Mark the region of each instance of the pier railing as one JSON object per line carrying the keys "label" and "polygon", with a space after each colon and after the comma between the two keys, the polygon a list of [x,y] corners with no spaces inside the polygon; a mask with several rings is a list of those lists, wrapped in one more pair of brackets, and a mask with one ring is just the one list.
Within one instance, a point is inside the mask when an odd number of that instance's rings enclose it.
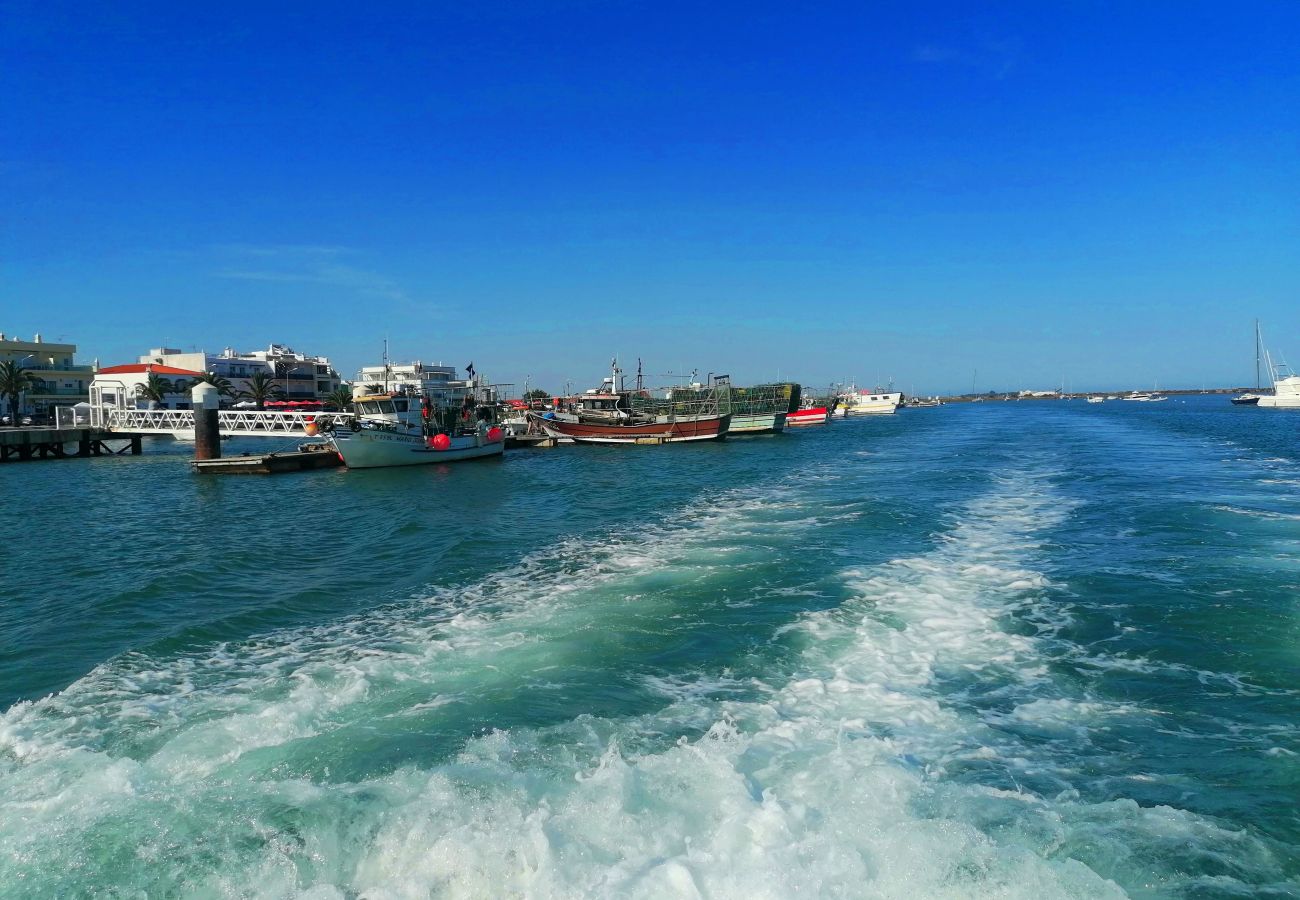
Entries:
{"label": "pier railing", "polygon": [[[91,425],[109,430],[133,433],[176,434],[193,433],[195,426],[193,411],[165,409],[149,410],[124,409],[102,406],[91,408]],[[320,414],[311,412],[289,411],[223,410],[219,412],[219,425],[223,434],[237,434],[246,436],[305,435],[305,425]]]}

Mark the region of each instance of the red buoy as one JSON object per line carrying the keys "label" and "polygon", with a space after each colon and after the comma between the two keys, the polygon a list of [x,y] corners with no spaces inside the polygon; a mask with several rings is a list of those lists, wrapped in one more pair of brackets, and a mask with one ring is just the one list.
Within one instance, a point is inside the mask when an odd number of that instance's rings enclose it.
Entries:
{"label": "red buoy", "polygon": [[446,433],[441,433],[434,436],[429,439],[429,446],[435,450],[442,451],[449,449],[451,442],[450,438]]}
{"label": "red buoy", "polygon": [[486,433],[486,437],[489,442],[497,442],[501,440],[504,435],[499,427],[493,426]]}

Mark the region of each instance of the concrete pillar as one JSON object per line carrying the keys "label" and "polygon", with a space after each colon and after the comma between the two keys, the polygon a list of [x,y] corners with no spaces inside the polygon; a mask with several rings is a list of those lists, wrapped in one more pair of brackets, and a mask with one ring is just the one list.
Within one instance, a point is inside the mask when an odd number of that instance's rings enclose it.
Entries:
{"label": "concrete pillar", "polygon": [[198,382],[191,391],[195,425],[195,460],[221,459],[219,424],[219,406],[220,396],[216,387],[205,382]]}

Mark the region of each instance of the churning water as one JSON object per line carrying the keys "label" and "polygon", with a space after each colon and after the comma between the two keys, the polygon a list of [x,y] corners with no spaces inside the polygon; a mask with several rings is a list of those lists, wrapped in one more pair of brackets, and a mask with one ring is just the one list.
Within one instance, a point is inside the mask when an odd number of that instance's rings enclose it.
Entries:
{"label": "churning water", "polygon": [[1218,396],[1164,404],[1000,403],[932,409],[717,445],[539,450],[460,466],[246,478],[192,477],[183,454],[161,443],[144,457],[5,466],[0,472],[5,514],[0,521],[0,895],[7,897],[137,896],[278,897],[905,897],[1292,896],[1300,893],[1300,460],[1294,448],[1299,416],[1232,406]]}

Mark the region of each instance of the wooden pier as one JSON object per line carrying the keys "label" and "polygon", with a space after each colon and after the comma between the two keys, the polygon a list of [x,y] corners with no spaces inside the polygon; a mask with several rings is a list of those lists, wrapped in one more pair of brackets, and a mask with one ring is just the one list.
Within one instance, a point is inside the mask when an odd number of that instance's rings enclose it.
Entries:
{"label": "wooden pier", "polygon": [[338,467],[344,463],[336,451],[328,449],[262,454],[253,454],[191,461],[195,472],[201,474],[268,474]]}
{"label": "wooden pier", "polygon": [[28,427],[24,428],[0,428],[0,463],[44,459],[82,458],[86,457],[119,455],[129,452],[132,456],[142,453],[142,440],[139,434],[115,432],[99,428],[68,428]]}

